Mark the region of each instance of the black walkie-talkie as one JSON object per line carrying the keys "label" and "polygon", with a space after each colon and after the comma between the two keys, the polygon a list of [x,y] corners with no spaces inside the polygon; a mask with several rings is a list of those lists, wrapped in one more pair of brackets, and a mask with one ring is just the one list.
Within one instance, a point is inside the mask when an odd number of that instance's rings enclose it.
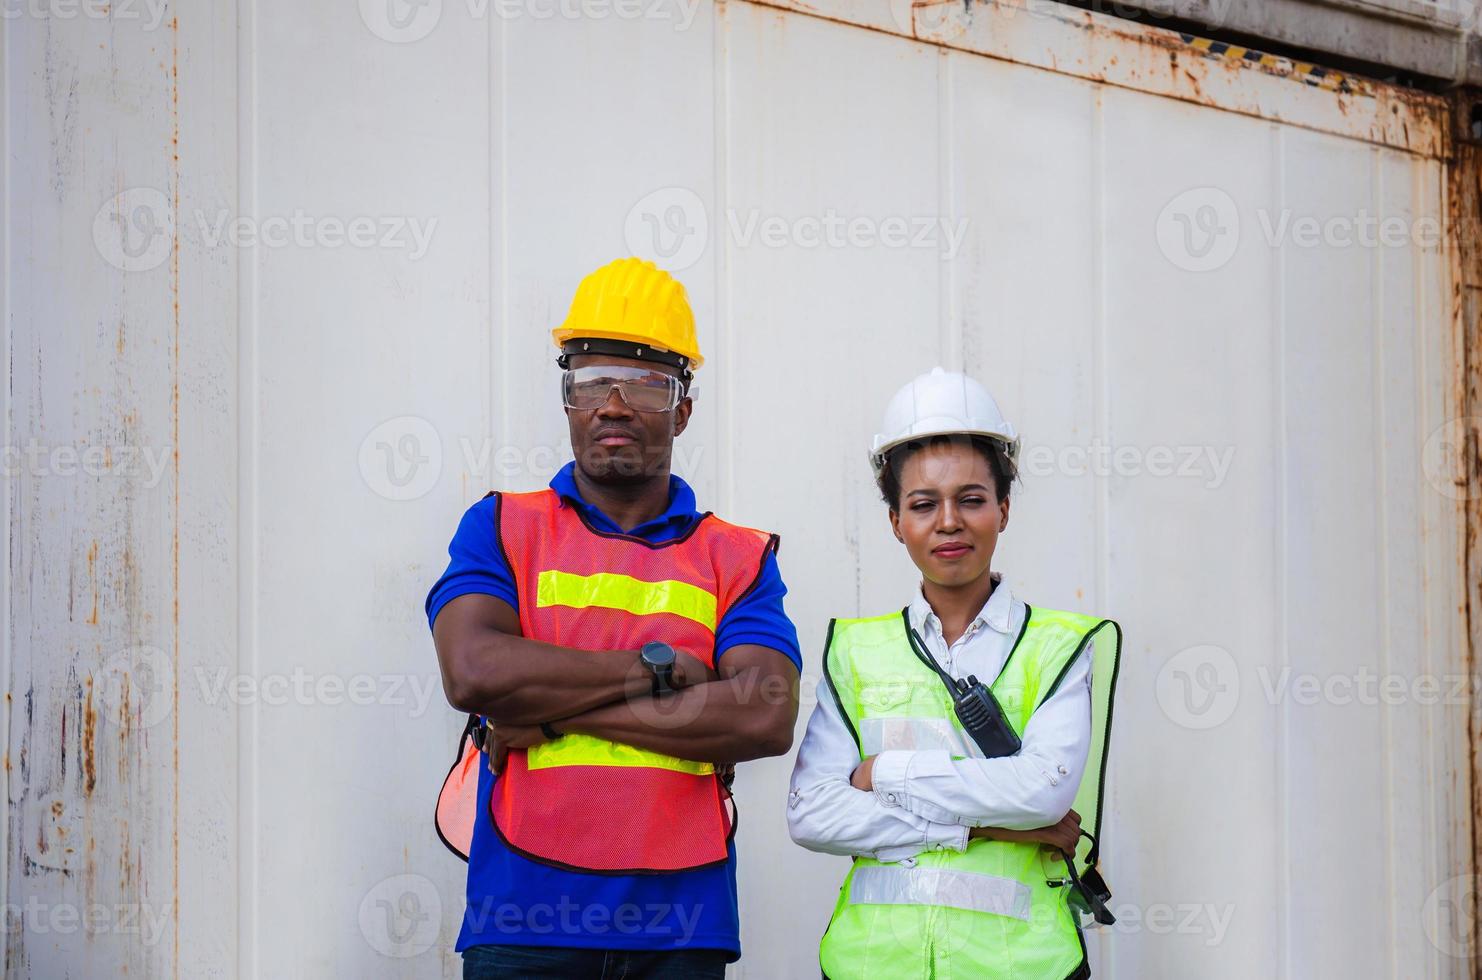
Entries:
{"label": "black walkie-talkie", "polygon": [[933,670],[947,687],[952,699],[955,713],[963,728],[988,759],[1014,755],[1021,749],[1021,739],[1005,719],[1001,708],[989,687],[980,682],[975,675],[970,675],[965,681],[954,678],[939,665],[909,623],[907,611],[903,609],[902,614],[913,651],[922,662]]}
{"label": "black walkie-talkie", "polygon": [[978,680],[975,675],[970,675],[965,681],[955,681],[956,690],[953,696],[954,709],[962,726],[983,752],[985,759],[1015,755],[1021,749],[1021,740],[1004,718],[1001,707],[989,688]]}

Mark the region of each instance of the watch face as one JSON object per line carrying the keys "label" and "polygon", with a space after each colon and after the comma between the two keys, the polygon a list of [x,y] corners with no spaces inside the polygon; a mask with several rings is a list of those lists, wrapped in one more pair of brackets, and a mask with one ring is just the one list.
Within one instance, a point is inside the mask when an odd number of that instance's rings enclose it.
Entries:
{"label": "watch face", "polygon": [[650,641],[641,648],[641,656],[645,663],[658,667],[671,666],[675,661],[676,655],[674,649],[668,644],[661,641]]}

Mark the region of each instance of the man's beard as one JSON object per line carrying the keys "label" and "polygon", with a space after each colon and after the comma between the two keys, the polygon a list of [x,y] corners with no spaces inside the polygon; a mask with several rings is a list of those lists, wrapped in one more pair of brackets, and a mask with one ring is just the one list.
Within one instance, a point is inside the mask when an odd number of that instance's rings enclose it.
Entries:
{"label": "man's beard", "polygon": [[633,486],[641,484],[664,472],[667,466],[668,454],[667,447],[647,447],[640,450],[628,446],[615,452],[602,452],[600,447],[589,447],[584,459],[578,462],[586,475],[595,482],[611,486]]}

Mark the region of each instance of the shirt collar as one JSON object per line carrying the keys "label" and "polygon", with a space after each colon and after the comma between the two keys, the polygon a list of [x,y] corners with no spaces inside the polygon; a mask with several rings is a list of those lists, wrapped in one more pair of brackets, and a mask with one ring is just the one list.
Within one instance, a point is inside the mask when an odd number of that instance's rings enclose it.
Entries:
{"label": "shirt collar", "polygon": [[[1000,572],[991,572],[991,577],[995,583],[995,587],[988,600],[967,627],[969,632],[982,626],[986,626],[1001,634],[1009,634],[1013,600],[1012,591]],[[908,608],[908,617],[913,627],[919,631],[930,629],[938,634],[942,633],[940,621],[918,587]]]}
{"label": "shirt collar", "polygon": [[[699,515],[696,509],[696,497],[691,487],[681,478],[671,473],[669,480],[669,498],[667,507],[660,515],[631,529],[623,529],[597,507],[587,502],[582,496],[574,475],[575,465],[574,460],[567,463],[551,480],[549,485],[563,500],[568,501],[578,508],[595,529],[611,533],[620,533],[647,538],[674,536],[686,529]],[[673,534],[665,535],[666,530]]]}

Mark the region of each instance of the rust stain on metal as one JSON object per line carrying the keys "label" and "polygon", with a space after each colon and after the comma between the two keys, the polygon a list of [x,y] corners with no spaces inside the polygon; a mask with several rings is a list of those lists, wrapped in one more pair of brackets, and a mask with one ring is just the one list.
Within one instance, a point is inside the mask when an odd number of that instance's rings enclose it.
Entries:
{"label": "rust stain on metal", "polygon": [[1200,79],[1189,69],[1185,68],[1183,73],[1189,84],[1193,94],[1196,99],[1202,102],[1206,100],[1204,93],[1200,84]]}
{"label": "rust stain on metal", "polygon": [[87,621],[91,625],[98,626],[98,598],[97,561],[99,549],[98,541],[94,540],[89,549],[87,557],[89,582],[92,599],[92,605],[91,612]]}
{"label": "rust stain on metal", "polygon": [[[1465,141],[1465,126],[1471,105],[1482,104],[1482,90],[1464,89],[1452,95],[1452,116],[1459,130],[1447,168],[1447,186],[1454,342],[1459,353],[1459,368],[1451,395],[1455,416],[1462,424],[1459,466],[1456,476],[1462,523],[1463,618],[1465,633],[1465,675],[1478,677],[1482,647],[1482,448],[1479,444],[1479,420],[1482,416],[1482,244],[1476,232],[1482,225],[1482,144]],[[1468,745],[1470,768],[1470,812],[1471,874],[1482,873],[1482,744],[1482,704],[1473,703],[1468,715]],[[1482,936],[1482,902],[1472,904],[1474,940]],[[1472,977],[1482,980],[1482,957],[1473,957]]]}
{"label": "rust stain on metal", "polygon": [[[1008,62],[1235,113],[1359,139],[1436,158],[1445,157],[1446,105],[1444,97],[1337,72],[1315,65],[1073,7],[1056,5],[1031,13],[1023,0],[922,0],[895,8],[913,13],[910,23],[865,18],[845,0],[805,4],[797,0],[748,0],[756,4]],[[1257,76],[1292,86],[1292,104],[1266,84],[1252,84]],[[915,17],[916,8],[962,9],[962,13]],[[1330,120],[1314,97],[1330,99],[1336,110]],[[1420,126],[1413,134],[1399,124],[1412,115]],[[1021,32],[1027,38],[1023,45],[1014,42]],[[1073,40],[1064,32],[1077,32],[1081,39]]]}
{"label": "rust stain on metal", "polygon": [[[131,714],[131,678],[127,672],[123,672],[118,682],[120,687],[118,716],[116,720],[120,730],[117,739],[121,749],[129,744]],[[121,750],[118,754],[117,769],[121,785],[127,785],[128,777],[128,754]]]}
{"label": "rust stain on metal", "polygon": [[84,705],[81,754],[84,778],[84,795],[91,795],[95,787],[96,779],[96,727],[97,717],[93,702],[93,679],[90,674],[85,681],[86,693]]}

